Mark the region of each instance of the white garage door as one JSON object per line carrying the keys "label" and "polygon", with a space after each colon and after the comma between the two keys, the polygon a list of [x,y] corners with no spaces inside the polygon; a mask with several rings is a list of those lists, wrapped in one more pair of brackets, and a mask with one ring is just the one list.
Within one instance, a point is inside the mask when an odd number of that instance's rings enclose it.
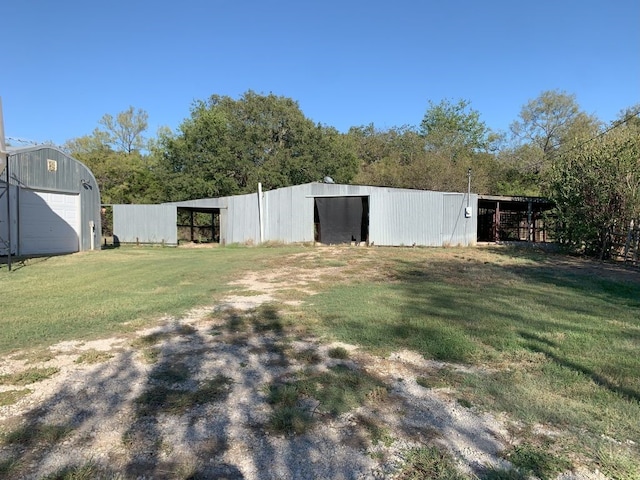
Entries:
{"label": "white garage door", "polygon": [[67,194],[38,192],[26,190],[19,190],[19,255],[28,255],[66,253],[79,251],[80,215],[80,196]]}

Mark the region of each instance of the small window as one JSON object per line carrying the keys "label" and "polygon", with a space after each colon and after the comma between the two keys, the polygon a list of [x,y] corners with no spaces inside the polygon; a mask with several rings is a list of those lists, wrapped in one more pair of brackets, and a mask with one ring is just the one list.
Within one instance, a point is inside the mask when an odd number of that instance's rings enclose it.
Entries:
{"label": "small window", "polygon": [[57,161],[55,160],[47,159],[47,168],[49,172],[56,172],[57,170]]}

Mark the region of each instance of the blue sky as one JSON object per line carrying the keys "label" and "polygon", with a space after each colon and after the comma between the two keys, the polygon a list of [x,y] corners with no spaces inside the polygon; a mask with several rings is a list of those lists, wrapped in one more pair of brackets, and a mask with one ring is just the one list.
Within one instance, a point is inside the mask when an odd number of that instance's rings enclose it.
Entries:
{"label": "blue sky", "polygon": [[636,0],[485,0],[303,1],[281,0],[184,0],[177,2],[137,0],[100,2],[72,0],[7,0],[0,9],[3,35],[0,86],[7,137],[62,144],[69,139],[91,133],[104,113],[116,114],[132,105],[149,113],[149,137],[162,125],[175,129],[189,115],[192,102],[216,94],[237,98],[248,90],[293,98],[307,117],[345,132],[350,127],[373,123],[380,128],[419,124],[430,101],[467,99],[492,130],[507,130],[525,104],[545,90],[561,90],[574,95],[582,109],[607,123],[616,118],[621,110],[640,103],[640,2]]}

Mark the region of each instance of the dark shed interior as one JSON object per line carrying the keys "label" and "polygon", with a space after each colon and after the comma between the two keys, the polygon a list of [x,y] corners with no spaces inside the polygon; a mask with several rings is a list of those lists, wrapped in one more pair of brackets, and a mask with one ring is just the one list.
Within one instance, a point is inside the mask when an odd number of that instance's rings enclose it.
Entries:
{"label": "dark shed interior", "polygon": [[546,242],[554,241],[554,221],[551,212],[554,207],[553,201],[540,197],[516,197],[480,195],[478,201],[478,241],[485,242],[513,241]]}

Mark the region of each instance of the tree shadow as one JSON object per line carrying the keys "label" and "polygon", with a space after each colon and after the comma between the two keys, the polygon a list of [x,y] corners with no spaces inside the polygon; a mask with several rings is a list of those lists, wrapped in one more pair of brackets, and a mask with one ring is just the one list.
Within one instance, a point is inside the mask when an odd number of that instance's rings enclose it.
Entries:
{"label": "tree shadow", "polygon": [[625,398],[630,401],[640,402],[640,391],[630,387],[616,384],[594,370],[569,359],[565,356],[561,356],[550,350],[557,345],[539,336],[529,333],[521,332],[522,337],[531,340],[527,344],[527,348],[534,352],[543,354],[547,358],[560,366],[581,374],[589,378],[597,385]]}
{"label": "tree shadow", "polygon": [[350,451],[335,451],[334,437],[311,432],[294,436],[274,434],[268,428],[269,406],[266,400],[265,386],[298,371],[289,359],[290,349],[286,342],[282,319],[274,306],[267,306],[250,312],[211,311],[211,322],[192,325],[171,321],[119,347],[115,357],[102,363],[61,372],[65,377],[59,388],[41,401],[34,399],[38,405],[24,414],[19,422],[5,423],[2,428],[8,432],[0,441],[0,475],[4,478],[63,478],[82,473],[92,478],[217,479],[336,478],[355,479],[371,466],[368,462],[352,464]]}

